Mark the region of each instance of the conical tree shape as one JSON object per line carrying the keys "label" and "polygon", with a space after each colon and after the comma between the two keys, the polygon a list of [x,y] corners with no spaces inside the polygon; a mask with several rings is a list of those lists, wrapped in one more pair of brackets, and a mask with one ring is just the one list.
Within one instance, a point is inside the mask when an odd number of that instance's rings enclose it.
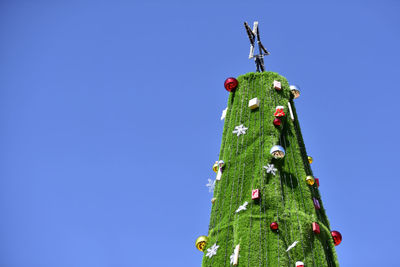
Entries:
{"label": "conical tree shape", "polygon": [[[273,72],[264,72],[260,73],[250,73],[238,77],[239,84],[235,92],[230,93],[221,146],[220,159],[226,163],[221,180],[217,181],[214,192],[215,202],[212,207],[208,236],[209,240],[204,251],[202,267],[215,266],[231,266],[231,257],[236,246],[240,245],[238,266],[269,266],[273,267],[296,266],[296,261],[301,261],[307,267],[339,266],[333,242],[331,237],[329,223],[325,213],[316,182],[313,186],[306,183],[306,177],[313,175],[309,164],[288,82],[285,78]],[[280,145],[287,151],[283,159],[276,159],[269,153],[273,145]],[[282,122],[279,127],[273,124],[275,110],[277,106],[284,106],[285,116],[280,118]],[[259,108],[249,109],[249,100],[254,98],[260,99]],[[247,129],[245,134],[238,135],[234,133],[235,127],[242,124]],[[255,188],[260,190],[260,201],[252,201],[252,192]],[[208,250],[215,244],[219,246],[212,258],[207,256]],[[264,167],[272,163],[276,169],[276,174],[268,173]],[[278,91],[273,88],[274,80],[282,82],[282,90]],[[320,234],[313,233],[312,222],[319,223]],[[269,225],[273,222],[278,223],[278,231],[271,230]],[[320,202],[320,209],[315,209],[313,198]],[[245,210],[235,211],[246,202],[249,202]],[[288,103],[290,103],[295,120],[291,119]],[[286,250],[296,241],[296,245],[288,251]]]}

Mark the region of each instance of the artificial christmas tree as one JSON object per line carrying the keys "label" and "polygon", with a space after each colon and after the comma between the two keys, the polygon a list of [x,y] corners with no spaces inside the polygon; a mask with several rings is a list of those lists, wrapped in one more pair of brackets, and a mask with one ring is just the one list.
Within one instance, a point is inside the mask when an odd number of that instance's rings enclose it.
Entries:
{"label": "artificial christmas tree", "polygon": [[[222,178],[213,182],[209,180],[208,186],[214,189],[213,198],[218,199],[212,206],[207,242],[205,246],[202,267],[213,266],[217,267],[234,265],[241,266],[270,266],[274,267],[289,266],[307,266],[323,267],[338,266],[337,258],[328,220],[323,207],[317,185],[309,180],[305,181],[305,177],[313,177],[309,159],[306,152],[293,100],[293,91],[286,79],[276,73],[263,71],[259,73],[250,73],[237,77],[238,83],[229,95],[219,159],[225,162]],[[248,101],[255,98],[259,101],[257,109],[249,109]],[[293,114],[293,121],[290,117],[282,115],[284,109],[289,108]],[[274,120],[278,110],[280,124]],[[281,90],[276,90],[276,86],[279,81]],[[317,224],[319,233],[315,234]],[[256,67],[263,69],[261,65]]]}

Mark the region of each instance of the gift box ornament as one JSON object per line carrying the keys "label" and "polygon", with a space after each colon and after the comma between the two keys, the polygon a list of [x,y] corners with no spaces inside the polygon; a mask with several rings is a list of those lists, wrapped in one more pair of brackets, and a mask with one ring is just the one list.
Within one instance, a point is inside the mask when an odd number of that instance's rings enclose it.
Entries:
{"label": "gift box ornament", "polygon": [[278,91],[282,89],[281,84],[281,82],[274,80],[273,85],[274,89]]}
{"label": "gift box ornament", "polygon": [[285,116],[284,110],[284,106],[278,106],[277,105],[276,110],[274,114],[275,117],[281,117]]}
{"label": "gift box ornament", "polygon": [[260,191],[259,189],[255,189],[253,190],[252,191],[252,200],[259,200],[260,198]]}
{"label": "gift box ornament", "polygon": [[320,228],[318,223],[317,222],[313,222],[312,225],[313,232],[316,234],[319,234],[320,232]]}
{"label": "gift box ornament", "polygon": [[270,153],[275,159],[280,159],[284,157],[285,155],[285,149],[281,146],[280,145],[276,145],[271,148]]}
{"label": "gift box ornament", "polygon": [[294,85],[290,85],[290,89],[294,99],[298,98],[300,95],[300,90],[298,86]]}
{"label": "gift box ornament", "polygon": [[296,263],[296,267],[304,267],[304,263],[300,261],[297,261]]}
{"label": "gift box ornament", "polygon": [[249,101],[249,105],[248,103],[249,108],[253,110],[253,109],[257,109],[259,107],[260,101],[258,98],[254,98],[250,100]]}
{"label": "gift box ornament", "polygon": [[320,204],[318,200],[319,199],[313,198],[313,201],[315,209],[319,210],[320,208]]}

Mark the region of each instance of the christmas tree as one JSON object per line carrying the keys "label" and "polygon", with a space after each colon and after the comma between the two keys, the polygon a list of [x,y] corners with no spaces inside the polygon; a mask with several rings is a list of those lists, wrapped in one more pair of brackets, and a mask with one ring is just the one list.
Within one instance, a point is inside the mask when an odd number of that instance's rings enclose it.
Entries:
{"label": "christmas tree", "polygon": [[299,96],[299,89],[295,86],[290,86],[285,78],[276,73],[263,71],[263,61],[259,61],[257,67],[261,72],[247,74],[227,79],[225,86],[230,93],[227,108],[224,115],[225,121],[219,159],[212,168],[218,173],[215,181],[210,180],[208,185],[213,192],[212,206],[208,236],[202,236],[196,241],[196,245],[204,254],[202,266],[274,266],[339,266],[334,246],[341,242],[340,233],[331,230],[318,190],[319,180],[314,177],[310,165],[313,159],[307,156],[293,100]]}

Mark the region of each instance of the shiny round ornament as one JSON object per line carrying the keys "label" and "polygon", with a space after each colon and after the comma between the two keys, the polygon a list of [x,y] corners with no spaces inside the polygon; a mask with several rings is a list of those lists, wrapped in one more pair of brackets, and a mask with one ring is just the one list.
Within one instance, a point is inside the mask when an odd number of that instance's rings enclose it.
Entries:
{"label": "shiny round ornament", "polygon": [[212,166],[214,172],[217,172],[218,170],[218,161],[217,161],[213,164],[213,168]]}
{"label": "shiny round ornament", "polygon": [[273,124],[276,126],[280,126],[281,124],[281,120],[277,118],[276,117],[273,121]]}
{"label": "shiny round ornament", "polygon": [[300,95],[300,90],[298,86],[294,85],[290,85],[290,89],[294,99],[298,98]]}
{"label": "shiny round ornament", "polygon": [[277,231],[279,227],[278,228],[278,223],[276,222],[272,222],[270,225],[270,229],[274,231]]}
{"label": "shiny round ornament", "polygon": [[206,245],[208,241],[208,237],[206,236],[199,236],[196,240],[195,244],[197,249],[201,251],[204,251]]}
{"label": "shiny round ornament", "polygon": [[238,85],[238,81],[234,78],[232,77],[230,77],[226,79],[224,83],[224,86],[227,91],[232,92],[236,89]]}
{"label": "shiny round ornament", "polygon": [[336,246],[340,244],[342,240],[342,234],[341,236],[340,232],[336,231],[331,231],[332,239],[333,237],[334,245]]}
{"label": "shiny round ornament", "polygon": [[218,167],[219,169],[223,169],[225,166],[225,162],[223,160],[219,160],[218,163]]}
{"label": "shiny round ornament", "polygon": [[285,155],[285,150],[282,146],[278,145],[275,145],[271,148],[270,153],[275,159],[280,159],[284,157]]}
{"label": "shiny round ornament", "polygon": [[315,181],[313,177],[311,176],[307,176],[306,179],[306,183],[311,186],[315,183]]}
{"label": "shiny round ornament", "polygon": [[212,198],[211,200],[212,204],[214,204],[216,200],[216,198]]}
{"label": "shiny round ornament", "polygon": [[308,156],[308,161],[310,165],[313,161],[313,158],[310,156]]}

